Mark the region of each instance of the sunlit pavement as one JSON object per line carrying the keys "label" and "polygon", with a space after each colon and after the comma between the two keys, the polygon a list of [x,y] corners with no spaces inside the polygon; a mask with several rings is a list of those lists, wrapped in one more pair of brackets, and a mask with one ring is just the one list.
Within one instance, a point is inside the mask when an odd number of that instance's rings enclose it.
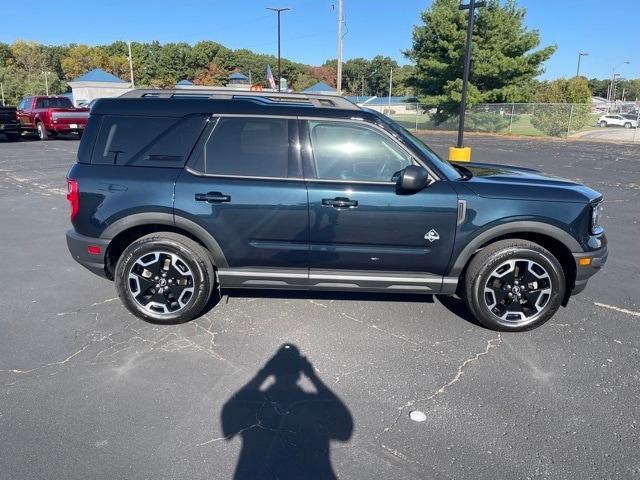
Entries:
{"label": "sunlit pavement", "polygon": [[[471,323],[459,302],[428,297],[250,292],[225,296],[206,316],[179,326],[154,326],[130,316],[118,301],[112,284],[89,273],[69,258],[63,233],[69,226],[64,175],[74,159],[77,140],[0,142],[0,257],[3,261],[0,301],[0,478],[128,478],[224,479],[261,463],[283,478],[406,479],[431,478],[626,478],[639,475],[640,299],[640,147],[633,146],[469,136],[474,160],[527,166],[581,181],[606,195],[605,223],[610,243],[610,256],[605,270],[592,279],[586,291],[542,327],[531,332],[500,335]],[[453,135],[429,135],[428,142],[443,155],[455,139]]]}

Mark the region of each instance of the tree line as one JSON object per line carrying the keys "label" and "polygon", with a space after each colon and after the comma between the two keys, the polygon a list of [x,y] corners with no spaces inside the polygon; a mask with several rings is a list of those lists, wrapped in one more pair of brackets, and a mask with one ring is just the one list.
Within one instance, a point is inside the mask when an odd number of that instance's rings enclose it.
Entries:
{"label": "tree line", "polygon": [[[10,44],[0,43],[0,81],[3,85],[6,103],[15,105],[24,95],[45,94],[45,71],[51,95],[69,91],[66,82],[74,79],[95,68],[100,68],[126,81],[130,81],[128,50],[126,42],[117,41],[107,45],[91,46],[81,44],[59,45],[45,45],[31,41],[18,40]],[[268,86],[266,71],[268,65],[276,72],[277,59],[274,55],[260,54],[247,49],[232,50],[214,41],[201,41],[193,45],[184,42],[162,44],[155,41],[142,43],[134,41],[131,45],[135,84],[139,87],[165,88],[173,86],[181,80],[186,79],[201,85],[224,85],[232,72],[241,72],[249,77],[253,83]],[[412,71],[412,66],[401,66],[391,57],[377,56],[372,59],[358,58],[346,61],[343,65],[343,83],[346,94],[387,96],[389,92],[389,71],[394,68],[393,95],[402,95],[411,93],[406,83]],[[282,58],[282,77],[287,79],[290,86],[299,92],[321,81],[335,88],[337,60],[329,60],[320,66],[313,66]]]}

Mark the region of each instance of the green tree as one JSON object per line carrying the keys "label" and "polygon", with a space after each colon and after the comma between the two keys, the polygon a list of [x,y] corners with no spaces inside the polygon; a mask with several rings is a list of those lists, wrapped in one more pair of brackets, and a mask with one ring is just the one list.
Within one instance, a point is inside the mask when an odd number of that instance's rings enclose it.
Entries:
{"label": "green tree", "polygon": [[578,130],[588,124],[591,120],[590,109],[591,92],[586,77],[574,77],[570,79],[559,79],[541,84],[536,95],[536,101],[547,105],[537,105],[532,115],[531,122],[534,127],[551,136],[561,136],[566,135],[571,121],[571,130]]}
{"label": "green tree", "polygon": [[[555,45],[536,50],[540,43],[540,36],[538,30],[528,30],[524,24],[525,10],[518,7],[515,0],[509,0],[502,6],[498,0],[487,0],[487,6],[479,9],[473,32],[472,68],[470,73],[469,104],[484,102],[515,102],[530,101],[535,87],[535,78],[543,72],[543,64],[556,50]],[[421,13],[423,24],[413,28],[413,47],[404,54],[415,63],[415,71],[408,83],[424,102],[434,104],[453,104],[459,101],[461,93],[467,20],[467,12],[459,10],[460,0],[434,0],[430,8]]]}

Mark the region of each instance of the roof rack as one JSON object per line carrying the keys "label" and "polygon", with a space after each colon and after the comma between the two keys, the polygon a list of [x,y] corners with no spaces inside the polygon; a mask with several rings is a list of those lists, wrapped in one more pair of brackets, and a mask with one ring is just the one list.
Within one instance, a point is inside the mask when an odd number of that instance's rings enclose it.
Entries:
{"label": "roof rack", "polygon": [[355,104],[342,96],[317,94],[243,91],[226,89],[198,88],[190,88],[188,89],[140,89],[132,90],[123,94],[118,98],[164,98],[169,99],[178,98],[231,100],[235,99],[256,100],[273,105],[274,103],[284,105],[302,105],[323,108],[337,108],[355,110],[362,110]]}

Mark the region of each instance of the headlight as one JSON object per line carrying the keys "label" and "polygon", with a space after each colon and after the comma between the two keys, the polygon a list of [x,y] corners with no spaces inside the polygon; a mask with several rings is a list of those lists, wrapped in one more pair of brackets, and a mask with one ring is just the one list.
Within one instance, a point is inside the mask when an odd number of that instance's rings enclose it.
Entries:
{"label": "headlight", "polygon": [[604,229],[603,228],[600,223],[603,210],[603,202],[591,206],[592,210],[591,219],[590,230],[592,234],[596,235],[602,233]]}

